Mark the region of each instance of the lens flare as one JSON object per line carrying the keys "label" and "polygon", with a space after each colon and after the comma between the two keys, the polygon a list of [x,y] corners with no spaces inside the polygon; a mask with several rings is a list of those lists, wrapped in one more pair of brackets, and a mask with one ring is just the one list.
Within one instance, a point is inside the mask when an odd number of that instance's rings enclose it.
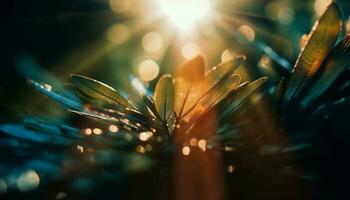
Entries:
{"label": "lens flare", "polygon": [[200,20],[203,20],[209,16],[210,16],[211,4],[210,0],[156,0],[156,2],[162,15],[166,17],[173,23],[177,26],[179,30],[183,31],[187,31],[192,29],[195,24]]}

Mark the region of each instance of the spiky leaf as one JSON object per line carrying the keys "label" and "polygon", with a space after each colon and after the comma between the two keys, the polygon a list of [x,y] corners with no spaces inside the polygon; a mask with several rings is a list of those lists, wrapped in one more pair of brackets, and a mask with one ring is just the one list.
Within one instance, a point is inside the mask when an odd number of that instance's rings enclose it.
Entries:
{"label": "spiky leaf", "polygon": [[177,70],[175,74],[174,95],[174,110],[177,116],[181,119],[182,114],[186,112],[190,108],[194,105],[197,100],[202,96],[204,92],[202,87],[202,83],[204,79],[204,70],[205,68],[204,63],[204,59],[202,56],[198,56],[184,64]]}
{"label": "spiky leaf", "polygon": [[172,79],[170,75],[163,75],[158,82],[155,89],[154,98],[156,108],[158,113],[161,118],[165,121],[169,118],[173,111],[174,99],[174,91],[173,86]]}
{"label": "spiky leaf", "polygon": [[224,76],[228,74],[228,77],[234,73],[244,62],[246,58],[244,57],[246,56],[238,56],[229,61],[221,64],[212,68],[211,70],[207,72],[206,77],[206,84],[208,85],[208,89],[212,87],[221,80]]}
{"label": "spiky leaf", "polygon": [[320,77],[313,86],[303,102],[303,105],[307,106],[311,101],[317,98],[323,94],[331,85],[335,80],[350,64],[350,35],[348,35],[334,48],[333,48],[325,61],[322,65],[321,70],[322,75]]}
{"label": "spiky leaf", "polygon": [[263,77],[261,78],[260,78],[247,85],[243,86],[243,89],[237,91],[237,93],[234,97],[232,103],[230,104],[230,108],[226,110],[224,115],[228,114],[233,112],[253,94],[261,85],[267,81],[267,77]]}
{"label": "spiky leaf", "polygon": [[204,95],[201,98],[195,106],[195,107],[192,112],[188,114],[190,118],[193,115],[194,118],[200,114],[201,113],[213,107],[223,99],[231,92],[237,88],[239,84],[240,80],[240,75],[236,74],[235,74],[218,82],[213,88]]}
{"label": "spiky leaf", "polygon": [[29,80],[29,83],[39,92],[55,101],[61,105],[71,109],[81,110],[83,107],[82,103],[74,99],[66,97],[55,92],[50,89],[49,89],[44,85],[32,80]]}
{"label": "spiky leaf", "polygon": [[146,95],[141,95],[142,101],[144,105],[142,106],[145,106],[147,111],[148,111],[146,115],[150,117],[151,118],[160,118],[157,111],[154,101],[152,98]]}
{"label": "spiky leaf", "polygon": [[303,87],[314,75],[318,70],[320,66],[326,57],[328,53],[336,41],[341,29],[341,15],[339,9],[337,5],[333,3],[327,9],[318,22],[315,23],[313,30],[310,34],[310,37],[306,45],[301,52],[296,63],[291,77],[288,84],[288,87],[284,96],[287,101],[291,100],[298,96]]}
{"label": "spiky leaf", "polygon": [[72,79],[73,83],[79,90],[79,91],[88,96],[92,98],[103,100],[111,103],[115,103],[121,106],[128,108],[134,108],[130,103],[113,88],[103,83],[93,79],[84,76],[78,75],[72,75]]}

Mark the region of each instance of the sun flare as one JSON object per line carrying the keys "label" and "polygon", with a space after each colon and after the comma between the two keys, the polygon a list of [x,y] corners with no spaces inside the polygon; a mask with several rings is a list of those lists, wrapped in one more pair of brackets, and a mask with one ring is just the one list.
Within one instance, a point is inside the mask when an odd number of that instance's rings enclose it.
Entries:
{"label": "sun flare", "polygon": [[198,21],[204,20],[210,16],[210,12],[212,7],[210,0],[155,0],[161,15],[164,16],[180,30],[183,31],[187,31],[191,30]]}

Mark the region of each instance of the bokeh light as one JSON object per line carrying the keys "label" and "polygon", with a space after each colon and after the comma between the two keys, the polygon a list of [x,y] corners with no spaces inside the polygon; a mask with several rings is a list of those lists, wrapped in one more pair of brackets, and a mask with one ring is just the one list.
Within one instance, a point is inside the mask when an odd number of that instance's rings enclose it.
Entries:
{"label": "bokeh light", "polygon": [[294,12],[291,8],[287,7],[283,7],[279,10],[278,14],[277,19],[278,17],[279,22],[283,23],[281,24],[286,24],[287,25],[293,22],[294,18]]}
{"label": "bokeh light", "polygon": [[92,129],[88,128],[84,130],[84,133],[87,135],[91,135],[92,133]]}
{"label": "bokeh light", "polygon": [[227,152],[233,152],[234,150],[234,148],[226,146],[225,146],[224,150]]}
{"label": "bokeh light", "polygon": [[142,154],[145,153],[146,150],[145,149],[142,145],[138,145],[136,148],[136,151]]}
{"label": "bokeh light", "polygon": [[275,1],[268,3],[266,7],[265,8],[265,13],[267,17],[273,20],[275,20],[283,24],[287,25],[293,22],[295,14],[293,9],[279,2],[273,2]]}
{"label": "bokeh light", "polygon": [[197,146],[198,142],[198,141],[196,138],[192,138],[190,141],[190,145],[194,147]]}
{"label": "bokeh light", "polygon": [[127,25],[123,24],[115,24],[108,29],[107,33],[107,37],[110,42],[114,44],[121,44],[127,41],[130,37],[130,31]]}
{"label": "bokeh light", "polygon": [[233,173],[235,169],[234,166],[235,165],[228,165],[227,168],[228,173]]}
{"label": "bokeh light", "polygon": [[153,148],[152,145],[148,144],[145,146],[145,150],[148,151],[152,151]]}
{"label": "bokeh light", "polygon": [[239,27],[238,30],[247,40],[252,41],[255,39],[255,31],[252,29],[253,28],[247,25],[243,25]]}
{"label": "bokeh light", "polygon": [[263,55],[260,60],[260,66],[267,69],[270,67],[270,63],[271,61],[270,57],[266,56],[268,55]]}
{"label": "bokeh light", "polygon": [[198,141],[198,146],[202,151],[206,151],[206,144],[207,144],[206,140],[202,139]]}
{"label": "bokeh light", "polygon": [[84,147],[80,145],[77,145],[77,150],[81,153],[85,152],[84,151]]}
{"label": "bokeh light", "polygon": [[39,176],[34,170],[31,169],[25,172],[26,173],[21,174],[17,180],[17,187],[20,191],[24,192],[29,191],[36,189],[39,185],[40,181],[40,177]]}
{"label": "bokeh light", "polygon": [[125,12],[129,10],[131,6],[131,1],[129,0],[109,0],[109,4],[111,9],[115,12],[117,13],[121,13]]}
{"label": "bokeh light", "polygon": [[109,127],[109,131],[113,133],[115,133],[119,131],[119,128],[118,127],[114,125],[110,125]]}
{"label": "bokeh light", "polygon": [[134,137],[130,134],[129,133],[125,134],[125,140],[127,141],[131,141],[133,138]]}
{"label": "bokeh light", "polygon": [[194,43],[188,43],[181,47],[183,48],[181,48],[182,56],[186,59],[191,59],[195,57],[200,53],[200,49],[198,45]]}
{"label": "bokeh light", "polygon": [[149,137],[149,136],[147,132],[141,132],[139,135],[139,139],[142,141],[147,141]]}
{"label": "bokeh light", "polygon": [[139,135],[139,139],[142,141],[146,141],[153,136],[153,133],[150,131],[144,131],[146,132],[141,132]]}
{"label": "bokeh light", "polygon": [[101,135],[103,133],[102,129],[98,128],[94,128],[93,131],[93,133],[97,135]]}
{"label": "bokeh light", "polygon": [[142,39],[142,45],[145,50],[151,52],[155,52],[161,50],[161,49],[163,45],[163,41],[162,36],[158,33],[154,32],[150,32],[146,34],[145,34]]}
{"label": "bokeh light", "polygon": [[159,67],[157,63],[155,61],[151,60],[145,60],[141,62],[138,67],[138,73],[141,79],[145,81],[150,81],[154,79],[158,76],[159,72]]}
{"label": "bokeh light", "polygon": [[226,49],[226,51],[225,49],[221,55],[221,62],[227,62],[231,60],[235,57],[235,52],[231,49]]}
{"label": "bokeh light", "polygon": [[182,151],[183,155],[188,156],[190,153],[190,147],[186,146],[185,145],[182,149]]}

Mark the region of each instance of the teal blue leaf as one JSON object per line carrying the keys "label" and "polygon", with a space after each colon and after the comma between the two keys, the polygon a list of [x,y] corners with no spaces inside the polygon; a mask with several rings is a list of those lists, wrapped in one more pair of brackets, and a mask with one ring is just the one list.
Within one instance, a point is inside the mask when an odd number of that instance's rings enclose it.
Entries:
{"label": "teal blue leaf", "polygon": [[328,7],[326,11],[321,17],[319,21],[315,23],[313,30],[310,34],[310,37],[306,45],[302,50],[297,60],[291,77],[288,83],[288,87],[284,96],[285,100],[289,101],[294,99],[299,96],[304,87],[312,78],[319,69],[322,63],[325,59],[328,53],[333,46],[337,39],[340,32],[342,23],[340,11],[337,5],[334,3]]}
{"label": "teal blue leaf", "polygon": [[334,48],[333,48],[323,64],[322,64],[320,76],[311,89],[305,98],[302,103],[305,106],[309,105],[309,103],[321,96],[332,84],[336,79],[343,71],[349,67],[350,63],[350,35],[348,35]]}
{"label": "teal blue leaf", "polygon": [[63,106],[67,108],[78,110],[82,110],[83,106],[81,102],[78,101],[61,95],[51,90],[51,87],[47,87],[43,84],[41,84],[32,80],[29,80],[29,83],[38,91],[44,95],[50,98],[58,103]]}
{"label": "teal blue leaf", "polygon": [[44,133],[36,131],[30,130],[25,127],[21,124],[2,124],[4,125],[0,125],[0,131],[7,134],[7,135],[21,139],[28,141],[40,143],[44,143],[60,145],[70,145],[72,141],[64,137],[57,134]]}

